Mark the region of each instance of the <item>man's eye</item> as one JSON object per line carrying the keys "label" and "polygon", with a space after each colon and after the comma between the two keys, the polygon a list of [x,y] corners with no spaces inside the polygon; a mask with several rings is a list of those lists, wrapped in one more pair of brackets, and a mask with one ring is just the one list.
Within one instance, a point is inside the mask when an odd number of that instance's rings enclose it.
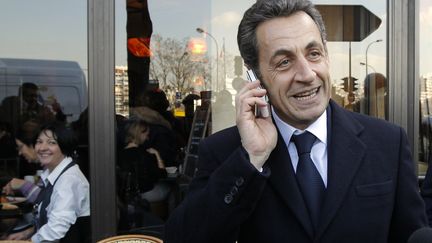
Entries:
{"label": "man's eye", "polygon": [[290,64],[290,61],[287,59],[282,60],[280,63],[279,61],[278,67],[282,67],[286,66]]}
{"label": "man's eye", "polygon": [[321,57],[321,55],[322,57],[321,52],[316,51],[312,51],[311,53],[310,51],[309,57],[313,60],[315,60]]}

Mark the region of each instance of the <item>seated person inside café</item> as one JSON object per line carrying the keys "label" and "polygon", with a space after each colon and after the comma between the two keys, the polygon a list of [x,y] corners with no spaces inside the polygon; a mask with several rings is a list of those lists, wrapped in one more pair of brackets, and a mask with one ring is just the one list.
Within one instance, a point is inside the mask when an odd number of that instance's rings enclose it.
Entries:
{"label": "seated person inside caf\u00e9", "polygon": [[14,159],[16,157],[16,153],[15,148],[16,147],[15,142],[13,137],[12,126],[6,122],[4,122],[0,121],[0,160],[3,161],[10,159]]}
{"label": "seated person inside caf\u00e9", "polygon": [[149,137],[142,146],[146,148],[152,147],[158,150],[166,166],[177,166],[179,161],[180,152],[181,148],[185,146],[185,137],[183,133],[184,130],[180,120],[173,116],[172,112],[167,110],[169,106],[169,102],[165,94],[162,90],[156,89],[158,90],[151,90],[146,92],[139,98],[139,106],[131,108],[131,116],[136,116],[142,119],[148,123],[151,129]]}
{"label": "seated person inside caf\u00e9", "polygon": [[[23,173],[26,175],[35,175],[37,170],[42,169],[39,163],[39,160],[36,152],[34,148],[34,140],[39,130],[38,125],[36,123],[26,126],[22,126],[15,134],[15,141],[18,154],[26,160],[27,166],[20,166],[20,168],[26,168]],[[30,203],[34,203],[41,189],[33,183],[20,178],[24,177],[22,174],[19,178],[13,178],[9,183],[4,186],[2,192],[7,195],[22,195],[26,197],[26,201]],[[31,129],[27,129],[31,126],[34,127]]]}
{"label": "seated person inside caf\u00e9", "polygon": [[14,136],[15,138],[16,147],[18,152],[19,158],[19,170],[16,175],[20,178],[23,178],[28,175],[35,175],[38,170],[42,170],[42,168],[38,161],[36,154],[33,148],[33,144],[34,140],[37,136],[40,128],[40,123],[34,120],[28,120],[17,129]]}
{"label": "seated person inside caf\u00e9", "polygon": [[44,187],[36,200],[35,225],[20,232],[8,235],[8,240],[24,240],[31,239],[32,242],[54,241],[67,242],[85,242],[89,236],[89,218],[90,212],[89,183],[72,158],[76,144],[76,139],[72,131],[59,123],[53,123],[42,126],[40,130],[34,146],[39,162],[44,168],[41,178]]}
{"label": "seated person inside caf\u00e9", "polygon": [[16,126],[16,125],[20,126],[29,120],[34,120],[41,124],[55,121],[66,122],[66,117],[62,110],[60,105],[55,98],[51,98],[49,106],[42,101],[39,92],[39,88],[35,83],[27,82],[22,84],[19,88],[17,96],[10,96],[3,99],[0,107],[0,111],[2,115],[0,120]]}
{"label": "seated person inside caf\u00e9", "polygon": [[[155,184],[159,179],[167,176],[164,163],[158,151],[153,148],[143,149],[140,145],[144,143],[148,138],[150,131],[150,127],[145,121],[138,118],[133,117],[124,122],[124,135],[119,136],[124,136],[125,146],[119,151],[117,171],[119,196],[121,201],[124,205],[132,205],[134,200],[145,201],[141,199],[141,194],[156,189],[154,188]],[[132,216],[135,220],[137,215],[126,215],[122,209],[120,222],[124,222],[123,224],[139,226],[140,222],[131,222]],[[118,225],[121,227],[126,227],[126,225]],[[127,222],[121,221],[126,220]]]}

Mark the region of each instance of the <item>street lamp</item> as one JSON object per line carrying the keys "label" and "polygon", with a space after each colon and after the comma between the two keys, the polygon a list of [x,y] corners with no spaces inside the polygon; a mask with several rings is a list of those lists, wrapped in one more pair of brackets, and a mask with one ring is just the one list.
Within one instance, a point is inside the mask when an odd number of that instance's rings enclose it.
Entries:
{"label": "street lamp", "polygon": [[369,64],[363,63],[365,62],[360,62],[360,65],[369,67],[373,69],[374,73],[376,73],[376,71],[374,67]]}
{"label": "street lamp", "polygon": [[216,39],[209,33],[203,29],[198,27],[196,30],[199,33],[205,33],[207,35],[212,38],[215,43],[216,49],[216,89],[217,93],[219,90],[218,85],[219,87],[219,81],[218,77],[219,71],[218,72],[219,55],[218,44]]}
{"label": "street lamp", "polygon": [[369,48],[372,44],[377,43],[382,41],[382,39],[378,39],[374,41],[370,43],[369,43],[366,49],[365,60],[366,58],[365,62],[366,72],[366,77],[368,74],[368,52]]}

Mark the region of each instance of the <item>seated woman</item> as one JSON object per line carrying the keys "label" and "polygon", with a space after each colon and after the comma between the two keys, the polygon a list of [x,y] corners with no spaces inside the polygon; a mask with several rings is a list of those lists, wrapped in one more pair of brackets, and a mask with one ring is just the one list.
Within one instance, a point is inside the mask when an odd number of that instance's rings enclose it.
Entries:
{"label": "seated woman", "polygon": [[41,176],[44,187],[38,196],[36,203],[38,203],[37,210],[37,215],[35,219],[36,224],[32,227],[21,232],[10,235],[7,239],[28,239],[31,237],[32,242],[38,243],[43,241],[70,242],[87,242],[89,234],[89,220],[90,210],[89,183],[72,158],[76,142],[75,136],[72,131],[61,124],[57,123],[53,123],[42,127],[35,142],[35,149],[39,161],[44,168],[44,171]]}
{"label": "seated woman", "polygon": [[[149,127],[146,122],[138,118],[131,118],[124,123],[124,138],[125,144],[124,148],[119,151],[118,164],[118,188],[121,201],[124,205],[130,205],[140,198],[140,193],[143,193],[152,190],[156,182],[161,178],[167,176],[164,163],[160,156],[159,152],[155,149],[151,148],[144,150],[140,145],[144,143],[148,138],[149,132]],[[129,215],[130,213],[123,212],[119,226],[121,227],[128,228],[135,226],[140,226],[140,222],[132,222],[131,216],[137,220],[137,215]]]}
{"label": "seated woman", "polygon": [[[15,137],[15,141],[17,150],[19,155],[23,157],[29,164],[40,164],[33,144],[38,131],[39,130],[28,132],[27,133],[23,127],[16,132]],[[4,185],[2,192],[7,195],[13,195],[17,193],[22,195],[26,197],[28,203],[34,203],[41,189],[33,183],[17,178],[13,178],[5,187]]]}

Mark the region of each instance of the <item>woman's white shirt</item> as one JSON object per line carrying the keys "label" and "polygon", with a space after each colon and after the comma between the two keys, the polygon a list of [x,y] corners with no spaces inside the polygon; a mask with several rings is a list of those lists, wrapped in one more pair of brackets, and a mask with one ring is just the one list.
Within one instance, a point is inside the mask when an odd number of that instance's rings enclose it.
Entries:
{"label": "woman's white shirt", "polygon": [[55,182],[65,167],[72,162],[72,158],[66,157],[50,174],[48,170],[46,170],[42,173],[41,178],[46,186],[47,181],[54,185],[50,203],[47,208],[47,212],[48,222],[39,229],[32,237],[32,242],[51,241],[58,240],[64,237],[70,228],[76,221],[78,217],[86,216],[90,216],[90,206],[89,183],[77,165],[71,167],[61,175],[59,179]]}

